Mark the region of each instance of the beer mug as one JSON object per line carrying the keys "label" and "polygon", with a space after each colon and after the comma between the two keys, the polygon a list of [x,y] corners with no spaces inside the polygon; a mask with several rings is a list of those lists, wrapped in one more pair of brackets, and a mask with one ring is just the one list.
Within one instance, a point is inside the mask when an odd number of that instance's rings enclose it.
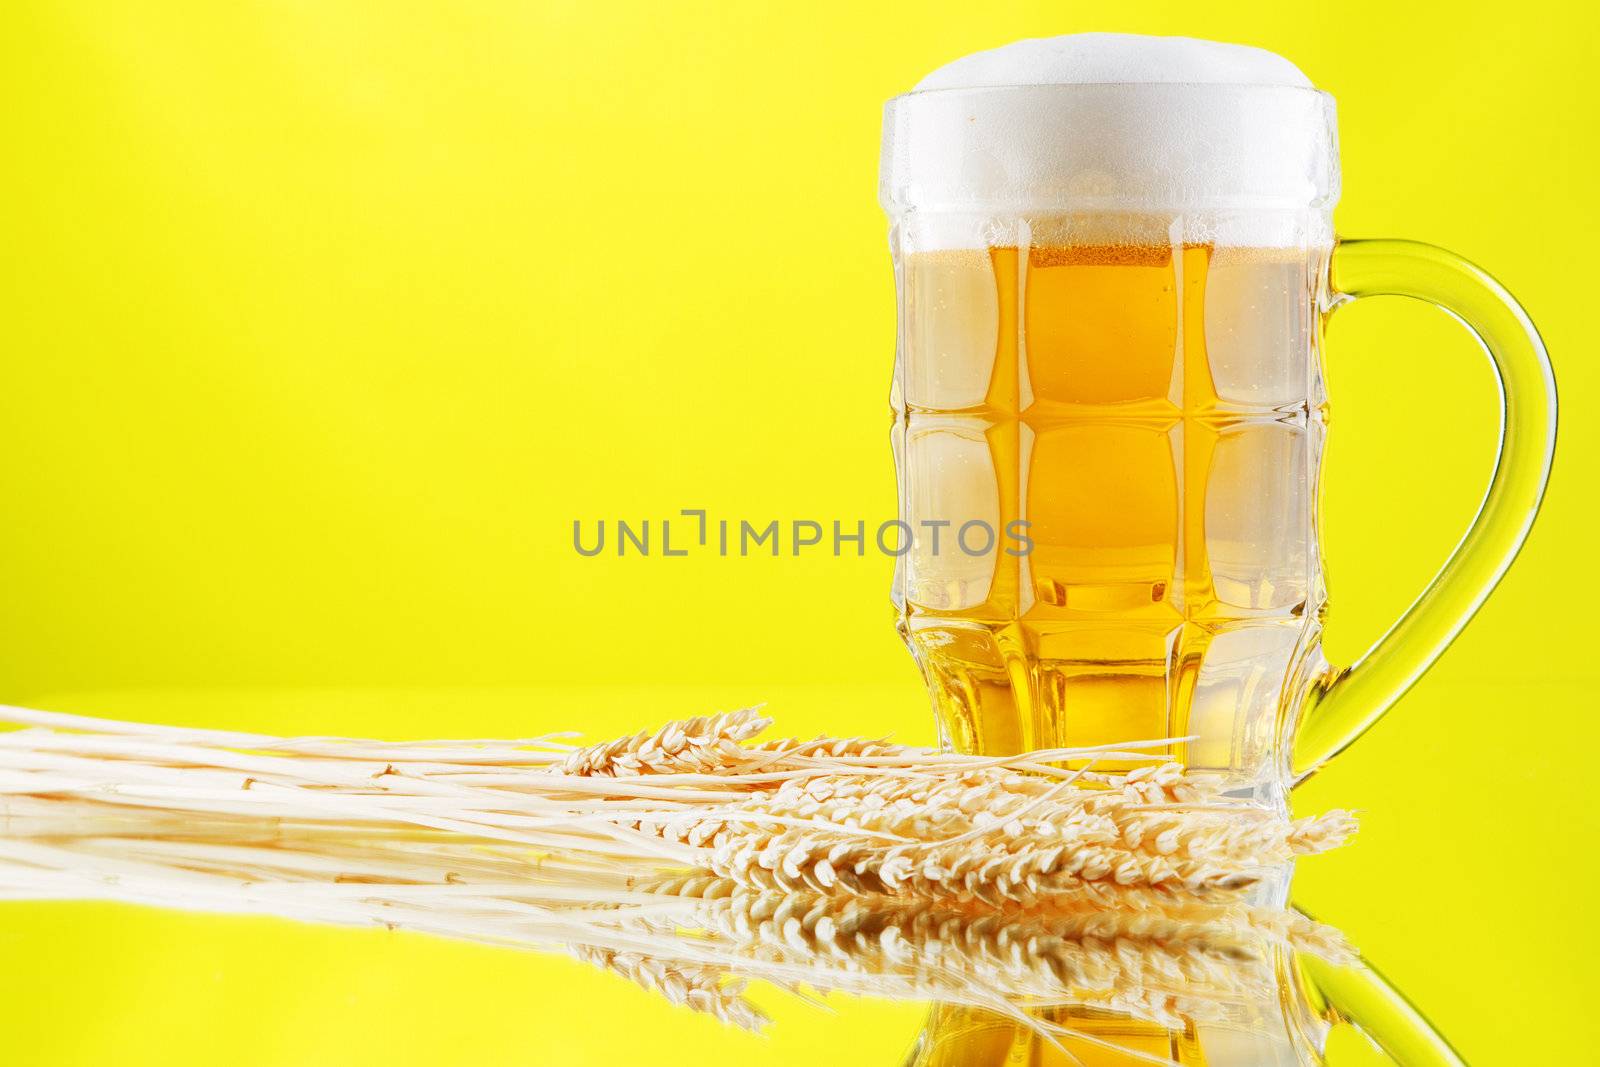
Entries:
{"label": "beer mug", "polygon": [[[899,309],[893,432],[901,521],[915,534],[893,580],[899,627],[926,678],[946,743],[981,753],[1174,737],[1177,758],[1277,794],[1361,734],[1429,667],[1488,595],[1522,544],[1544,491],[1554,443],[1555,387],[1543,345],[1525,313],[1494,279],[1449,251],[1404,240],[1336,240],[1330,218],[1340,188],[1334,102],[1284,59],[1255,49],[1173,38],[1086,35],[1020,43],[952,62],[886,106],[880,197],[889,216]],[[1497,371],[1503,400],[1499,460],[1475,521],[1437,576],[1388,633],[1351,668],[1331,668],[1319,651],[1326,597],[1318,540],[1318,475],[1326,428],[1322,342],[1325,319],[1348,302],[1385,293],[1420,298],[1449,311],[1477,335]]]}

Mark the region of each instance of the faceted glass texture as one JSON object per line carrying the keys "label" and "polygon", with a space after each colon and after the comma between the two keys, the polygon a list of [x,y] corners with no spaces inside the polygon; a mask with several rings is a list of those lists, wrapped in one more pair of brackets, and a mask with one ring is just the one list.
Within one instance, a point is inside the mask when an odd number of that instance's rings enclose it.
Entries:
{"label": "faceted glass texture", "polygon": [[[981,753],[1184,736],[1174,753],[1194,767],[1229,771],[1250,782],[1269,779],[1281,713],[1317,640],[1323,595],[1316,536],[1315,489],[1324,435],[1317,286],[1325,249],[1217,247],[1204,243],[1131,244],[1028,240],[988,247],[907,251],[897,255],[902,316],[893,405],[901,516],[917,535],[897,570],[895,600],[903,633],[927,678],[947,740]],[[997,533],[988,552],[967,553],[952,534],[974,520]],[[1091,228],[1009,224],[1011,234]]]}

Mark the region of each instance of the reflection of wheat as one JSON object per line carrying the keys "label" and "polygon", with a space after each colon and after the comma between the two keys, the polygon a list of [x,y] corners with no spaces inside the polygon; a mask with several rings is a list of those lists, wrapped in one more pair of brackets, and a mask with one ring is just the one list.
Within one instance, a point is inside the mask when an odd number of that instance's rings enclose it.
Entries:
{"label": "reflection of wheat", "polygon": [[655,951],[685,960],[686,972],[705,980],[707,961],[734,975],[833,989],[962,1002],[1014,1011],[1022,1002],[1111,1007],[1163,1025],[1181,1025],[1181,1016],[1209,1022],[1225,1018],[1231,1005],[1268,1003],[1276,995],[1270,956],[1275,948],[1293,948],[1340,961],[1351,953],[1337,933],[1294,914],[1241,905],[1226,909],[1176,906],[1170,910],[1024,909],[801,892],[767,893],[749,891],[728,880],[696,875],[656,880],[646,891],[696,903],[694,908],[653,924],[667,937]]}
{"label": "reflection of wheat", "polygon": [[748,1030],[760,1030],[768,1021],[767,1017],[743,996],[744,983],[738,980],[728,981],[723,971],[709,965],[675,962],[637,952],[622,952],[575,943],[571,951],[575,957],[623,976],[647,990],[659,993],[669,1001],[712,1016],[726,1023]]}
{"label": "reflection of wheat", "polygon": [[[113,722],[3,708],[0,717],[25,728],[0,735],[0,898],[99,898],[411,929],[498,944],[564,949],[734,1025],[757,1027],[762,1017],[740,994],[740,980],[946,1000],[1018,1014],[1023,1002],[1092,1004],[1158,1022],[1215,1016],[1234,1004],[1271,995],[1270,953],[1288,947],[1338,958],[1348,951],[1330,930],[1246,903],[1248,887],[1292,858],[1339,845],[1355,827],[1343,812],[1298,822],[1222,793],[1214,780],[1144,754],[1158,743],[998,757],[964,756],[869,739],[752,740],[768,721],[752,709],[680,722],[578,750],[553,740],[392,742],[271,736]],[[1095,759],[1144,761],[1128,774],[1097,772]]]}

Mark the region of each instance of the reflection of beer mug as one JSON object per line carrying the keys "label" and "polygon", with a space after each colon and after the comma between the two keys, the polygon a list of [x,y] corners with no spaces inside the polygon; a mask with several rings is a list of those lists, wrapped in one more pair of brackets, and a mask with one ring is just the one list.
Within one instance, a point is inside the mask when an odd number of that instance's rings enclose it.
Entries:
{"label": "reflection of beer mug", "polygon": [[1448,1043],[1382,977],[1359,963],[1340,967],[1287,951],[1278,960],[1276,988],[1267,996],[1245,995],[1228,1005],[1224,1019],[1167,1027],[1112,1013],[1034,1008],[1034,1018],[1063,1028],[1049,1039],[1023,1020],[949,1004],[935,1004],[903,1067],[999,1067],[1025,1063],[1033,1067],[1119,1067],[1136,1064],[1169,1063],[1186,1067],[1316,1067],[1348,1061],[1327,1056],[1335,1028],[1352,1029],[1399,1067],[1463,1067],[1463,1063]]}
{"label": "reflection of beer mug", "polygon": [[[895,577],[900,626],[928,681],[946,739],[963,750],[998,751],[1140,738],[1191,737],[1178,756],[1258,783],[1279,780],[1296,725],[1295,771],[1311,770],[1379,716],[1436,658],[1492,588],[1523,541],[1545,484],[1554,436],[1554,386],[1538,335],[1506,292],[1473,266],[1437,248],[1400,241],[1334,242],[1330,214],[1340,189],[1333,102],[1286,61],[1259,50],[1185,40],[1089,35],[1023,43],[956,61],[887,106],[881,190],[891,225],[900,306],[894,436],[902,519],[918,534]],[[1326,421],[1320,361],[1324,317],[1349,298],[1382,293],[1415,296],[1447,308],[1477,333],[1496,365],[1506,400],[1501,455],[1482,510],[1444,569],[1392,631],[1353,669],[1332,670],[1319,653],[1325,594],[1318,548],[1317,483]]]}

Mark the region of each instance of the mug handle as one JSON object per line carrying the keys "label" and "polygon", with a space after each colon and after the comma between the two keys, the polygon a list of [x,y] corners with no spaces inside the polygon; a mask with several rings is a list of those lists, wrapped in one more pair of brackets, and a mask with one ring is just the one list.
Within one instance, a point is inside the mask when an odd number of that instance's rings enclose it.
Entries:
{"label": "mug handle", "polygon": [[1388,632],[1351,667],[1329,670],[1311,685],[1300,710],[1292,752],[1292,773],[1296,783],[1306,778],[1372,726],[1438,658],[1491,593],[1524,543],[1548,482],[1555,441],[1557,403],[1555,383],[1545,346],[1525,311],[1503,287],[1480,268],[1446,250],[1418,242],[1386,239],[1340,241],[1333,250],[1330,267],[1333,308],[1366,296],[1395,295],[1416,298],[1440,307],[1469,327],[1491,359],[1501,396],[1499,450],[1490,483],[1472,524],[1435,577]]}

